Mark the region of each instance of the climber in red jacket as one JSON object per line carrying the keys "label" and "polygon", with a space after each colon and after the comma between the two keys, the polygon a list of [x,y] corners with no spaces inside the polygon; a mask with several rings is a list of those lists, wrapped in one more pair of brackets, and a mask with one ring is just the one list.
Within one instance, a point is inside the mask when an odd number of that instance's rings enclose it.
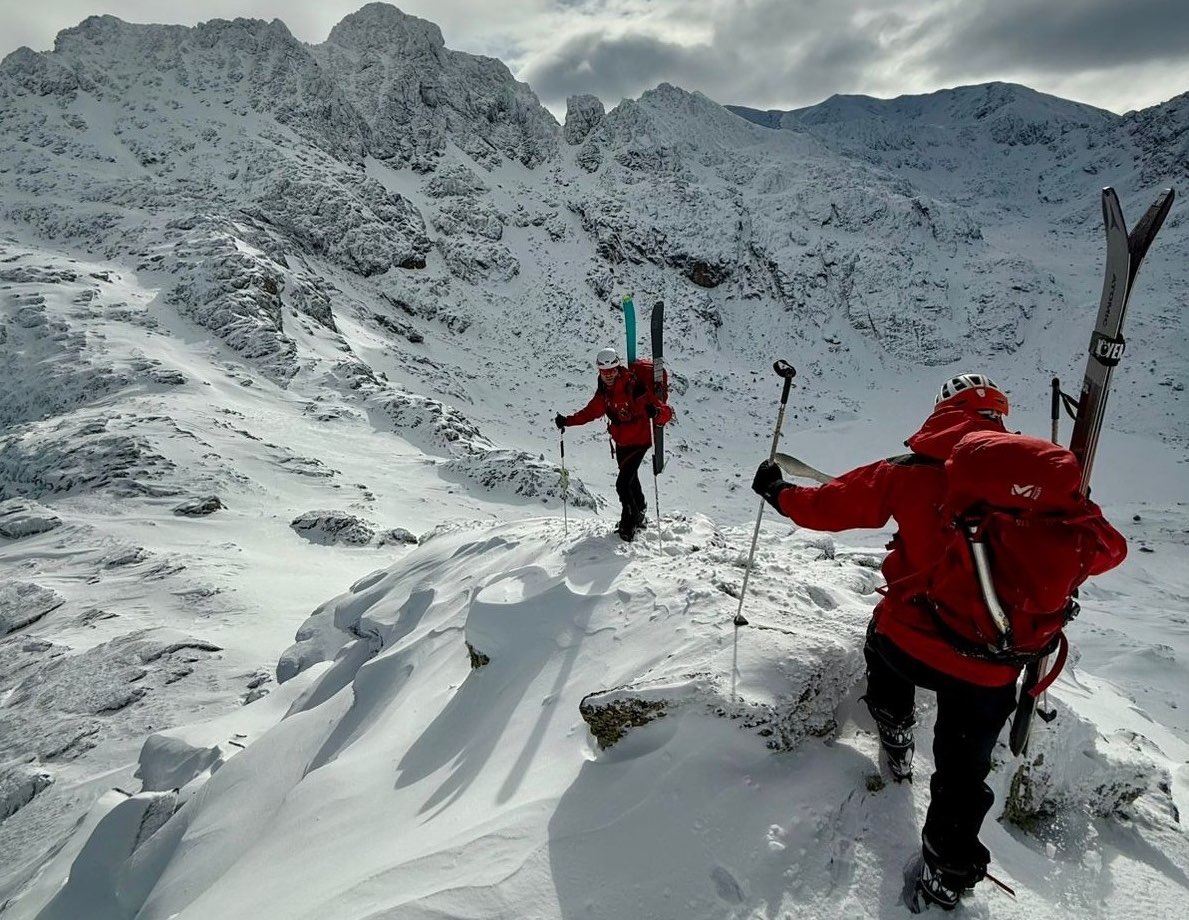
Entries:
{"label": "climber in red jacket", "polygon": [[570,416],[558,413],[554,419],[558,429],[585,424],[605,415],[619,470],[615,486],[623,509],[617,530],[624,541],[632,540],[637,529],[646,526],[646,501],[638,475],[639,466],[652,443],[652,420],[661,425],[667,424],[673,417],[672,409],[656,394],[652,379],[643,378],[632,368],[624,367],[615,349],[603,348],[596,356],[599,377],[595,393],[586,406]]}
{"label": "climber in red jacket", "polygon": [[[912,452],[857,468],[820,487],[803,487],[784,482],[778,465],[765,461],[756,472],[752,488],[796,524],[820,531],[883,527],[893,518],[898,526],[882,568],[887,584],[869,625],[864,651],[867,664],[866,703],[876,724],[894,779],[911,778],[915,687],[934,689],[937,699],[931,800],[922,833],[922,868],[918,886],[926,901],[953,908],[964,891],[986,876],[989,854],[977,836],[994,797],[985,780],[990,770],[992,750],[1016,702],[1016,684],[1022,665],[974,657],[954,646],[920,598],[915,573],[927,571],[943,556],[950,529],[942,511],[946,482],[945,461],[964,434],[980,431],[1005,431],[1002,420],[1009,410],[1007,397],[988,377],[965,373],[945,382],[930,416],[906,444]],[[1086,499],[1093,539],[1085,565],[1086,574],[1100,574],[1121,562],[1127,550],[1124,538],[1102,518],[1099,509]]]}

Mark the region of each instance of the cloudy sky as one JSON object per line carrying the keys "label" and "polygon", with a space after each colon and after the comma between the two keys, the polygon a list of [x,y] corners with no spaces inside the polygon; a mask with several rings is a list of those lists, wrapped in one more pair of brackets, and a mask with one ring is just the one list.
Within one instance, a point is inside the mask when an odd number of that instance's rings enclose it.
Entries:
{"label": "cloudy sky", "polygon": [[[1189,90],[1189,0],[697,0],[404,0],[396,6],[439,24],[449,48],[499,57],[560,116],[570,93],[587,92],[600,96],[608,107],[665,81],[704,93],[719,102],[784,109],[814,104],[837,92],[890,97],[994,80],[1014,82],[1121,113],[1155,104]],[[51,49],[55,33],[94,14],[107,13],[132,22],[171,22],[189,24],[213,18],[281,18],[303,42],[321,43],[335,23],[364,4],[361,0],[191,0],[183,6],[152,0],[0,0],[0,56],[24,44],[38,51]]]}

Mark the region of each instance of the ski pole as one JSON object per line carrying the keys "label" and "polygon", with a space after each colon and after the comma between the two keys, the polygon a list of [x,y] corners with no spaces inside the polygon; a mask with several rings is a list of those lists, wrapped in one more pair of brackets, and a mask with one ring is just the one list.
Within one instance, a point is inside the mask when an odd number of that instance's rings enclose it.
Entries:
{"label": "ski pole", "polygon": [[[783,360],[777,360],[773,366],[774,372],[784,380],[783,389],[769,457],[769,462],[775,462],[775,458],[792,381],[796,374],[795,367]],[[765,504],[765,500],[761,497],[743,581],[740,591],[738,609],[733,621],[736,627],[747,625],[748,621],[742,614],[745,595],[758,538]]]}
{"label": "ski pole", "polygon": [[[1062,401],[1062,394],[1059,377],[1052,377],[1051,382],[1050,417],[1051,421],[1051,441],[1055,444],[1059,444],[1059,426]],[[1056,709],[1049,704],[1047,689],[1041,695],[1041,699],[1035,706],[1036,713],[1046,722],[1051,722],[1056,716]],[[1026,672],[1025,684],[1033,675],[1036,681],[1042,679],[1049,669],[1049,656],[1045,656],[1039,662],[1032,673]]]}
{"label": "ski pole", "polygon": [[564,532],[568,539],[568,487],[569,481],[568,472],[565,463],[564,429],[559,433],[561,461],[561,475],[560,484],[563,500],[563,510]]}
{"label": "ski pole", "polygon": [[1060,379],[1054,376],[1051,381],[1051,441],[1055,444],[1059,444],[1059,428],[1061,401]]}

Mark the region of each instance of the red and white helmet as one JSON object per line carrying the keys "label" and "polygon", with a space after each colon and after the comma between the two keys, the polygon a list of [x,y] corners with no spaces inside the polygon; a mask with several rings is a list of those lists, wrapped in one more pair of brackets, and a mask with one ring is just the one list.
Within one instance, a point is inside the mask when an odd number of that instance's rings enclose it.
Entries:
{"label": "red and white helmet", "polygon": [[603,348],[598,353],[596,357],[596,365],[600,371],[613,369],[619,366],[620,360],[616,351],[612,348]]}
{"label": "red and white helmet", "polygon": [[988,377],[982,374],[961,374],[947,380],[942,386],[935,399],[935,407],[943,404],[962,407],[978,413],[997,417],[1009,415],[1009,402],[1002,390]]}

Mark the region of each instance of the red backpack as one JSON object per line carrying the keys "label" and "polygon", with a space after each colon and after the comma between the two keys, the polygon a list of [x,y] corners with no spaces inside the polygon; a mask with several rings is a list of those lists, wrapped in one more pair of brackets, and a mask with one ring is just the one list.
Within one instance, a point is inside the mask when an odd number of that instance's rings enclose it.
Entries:
{"label": "red backpack", "polygon": [[662,403],[667,402],[669,381],[667,368],[662,368],[662,378],[659,388],[655,383],[655,367],[652,358],[638,358],[629,365],[629,370],[639,383],[643,385],[647,393],[655,396],[656,400]]}
{"label": "red backpack", "polygon": [[1062,628],[1079,610],[1072,596],[1088,576],[1099,554],[1098,512],[1080,492],[1081,467],[1073,453],[1057,444],[1029,436],[996,431],[978,431],[962,437],[945,463],[946,489],[942,511],[949,524],[944,549],[937,563],[926,574],[920,598],[933,615],[942,634],[964,654],[1008,664],[1025,664],[1057,649],[1062,643]]}

